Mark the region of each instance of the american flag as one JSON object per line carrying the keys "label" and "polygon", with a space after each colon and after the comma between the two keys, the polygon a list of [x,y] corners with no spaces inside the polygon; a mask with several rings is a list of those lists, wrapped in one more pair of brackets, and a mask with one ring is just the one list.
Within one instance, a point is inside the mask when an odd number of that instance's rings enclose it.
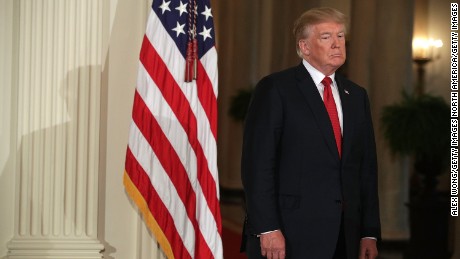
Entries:
{"label": "american flag", "polygon": [[[154,0],[148,22],[140,53],[140,63],[134,101],[125,166],[124,183],[127,192],[142,212],[145,222],[156,238],[168,258],[223,258],[221,219],[220,215],[216,141],[217,137],[217,56],[212,12],[209,0]],[[194,38],[197,44],[194,53],[193,46]]]}

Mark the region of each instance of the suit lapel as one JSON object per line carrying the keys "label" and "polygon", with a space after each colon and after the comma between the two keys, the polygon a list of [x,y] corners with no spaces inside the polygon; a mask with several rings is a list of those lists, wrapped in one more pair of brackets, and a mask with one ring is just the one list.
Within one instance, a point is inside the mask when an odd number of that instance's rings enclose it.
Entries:
{"label": "suit lapel", "polygon": [[338,160],[339,157],[332,127],[327,111],[325,107],[322,99],[313,80],[306,69],[302,63],[297,67],[296,74],[298,83],[297,85],[307,101],[308,105],[310,108],[318,125],[328,147],[336,156]]}
{"label": "suit lapel", "polygon": [[342,150],[342,160],[344,161],[350,152],[352,136],[353,132],[353,124],[352,105],[351,101],[352,97],[352,93],[348,90],[345,81],[342,77],[336,74],[336,80],[338,87],[341,100],[343,117],[343,127]]}

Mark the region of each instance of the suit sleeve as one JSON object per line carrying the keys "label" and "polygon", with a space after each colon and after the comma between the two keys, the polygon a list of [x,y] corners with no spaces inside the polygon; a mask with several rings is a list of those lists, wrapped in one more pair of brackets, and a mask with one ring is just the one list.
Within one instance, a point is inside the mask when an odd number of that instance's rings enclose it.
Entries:
{"label": "suit sleeve", "polygon": [[271,79],[267,77],[261,80],[257,86],[253,95],[248,111],[245,123],[243,142],[241,169],[242,179],[246,197],[247,214],[248,226],[247,231],[251,234],[257,234],[281,228],[279,222],[277,196],[275,192],[275,182],[277,171],[277,150],[282,131],[283,112],[281,99],[278,90],[273,83]]}
{"label": "suit sleeve", "polygon": [[369,102],[367,94],[365,94],[364,106],[365,108],[365,118],[367,126],[366,139],[366,149],[364,153],[362,170],[361,175],[361,197],[362,213],[361,217],[362,221],[361,224],[362,228],[361,233],[361,237],[376,237],[379,241],[381,238],[379,210],[378,185],[378,172],[376,149],[374,133]]}

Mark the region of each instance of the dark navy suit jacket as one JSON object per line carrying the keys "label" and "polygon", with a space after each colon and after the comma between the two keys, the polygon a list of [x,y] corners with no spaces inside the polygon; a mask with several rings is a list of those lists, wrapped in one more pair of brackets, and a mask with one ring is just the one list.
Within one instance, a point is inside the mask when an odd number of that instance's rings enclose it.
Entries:
{"label": "dark navy suit jacket", "polygon": [[343,129],[342,158],[339,157],[330,120],[321,97],[311,77],[302,63],[300,65],[265,77],[257,85],[251,101],[245,123],[242,159],[242,179],[246,197],[247,216],[243,239],[247,244],[249,258],[256,258],[260,251],[260,245],[255,235],[263,232],[280,229],[285,237],[287,258],[298,258],[331,259],[334,252],[343,214],[343,219],[348,259],[358,258],[359,242],[362,237],[375,237],[380,239],[380,227],[377,179],[377,164],[374,135],[367,93],[364,89],[336,73],[335,79],[337,83],[341,99],[343,115]]}

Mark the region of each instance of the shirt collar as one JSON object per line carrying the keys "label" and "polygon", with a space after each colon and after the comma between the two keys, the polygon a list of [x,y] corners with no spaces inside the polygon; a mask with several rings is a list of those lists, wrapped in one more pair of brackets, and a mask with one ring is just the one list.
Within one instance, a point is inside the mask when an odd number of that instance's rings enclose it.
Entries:
{"label": "shirt collar", "polygon": [[[325,75],[319,71],[311,65],[310,65],[304,58],[302,62],[305,67],[311,76],[316,86],[320,85],[322,80],[324,79]],[[335,87],[335,73],[332,74],[328,76],[332,79],[333,85],[332,83],[332,87]]]}

